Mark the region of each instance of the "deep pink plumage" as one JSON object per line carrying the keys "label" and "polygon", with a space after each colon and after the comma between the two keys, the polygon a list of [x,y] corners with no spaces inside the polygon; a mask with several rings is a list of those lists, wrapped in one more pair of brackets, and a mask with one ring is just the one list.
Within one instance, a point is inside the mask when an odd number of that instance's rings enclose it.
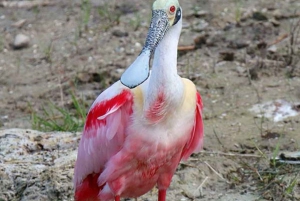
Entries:
{"label": "deep pink plumage", "polygon": [[[134,117],[134,96],[132,92],[124,87],[118,82],[101,94],[90,109],[80,144],[75,169],[75,200],[79,201],[94,200],[98,200],[102,201],[117,199],[115,196],[120,195],[124,197],[137,197],[149,191],[153,186],[157,185],[163,189],[159,196],[164,196],[164,186],[168,187],[174,172],[178,164],[181,159],[186,159],[196,150],[202,147],[203,135],[203,128],[201,112],[202,108],[202,103],[200,94],[195,94],[197,105],[195,108],[193,129],[190,129],[189,134],[175,141],[171,144],[155,144],[152,139],[148,141],[143,137],[138,137],[139,130],[132,132],[132,124],[136,123],[133,119]],[[161,104],[163,95],[157,98],[156,104]],[[159,106],[155,111],[151,111],[154,113],[159,113]],[[107,185],[110,189],[103,188]]]}
{"label": "deep pink plumage", "polygon": [[200,94],[201,93],[197,93],[196,95],[197,99],[197,104],[195,113],[195,117],[193,130],[189,141],[184,148],[183,152],[182,153],[182,158],[186,160],[193,152],[198,151],[202,148],[203,144],[203,129],[202,110],[203,106],[202,101]]}
{"label": "deep pink plumage", "polygon": [[111,87],[100,95],[93,105],[88,113],[82,137],[79,145],[78,156],[75,167],[75,175],[74,179],[75,189],[75,200],[97,200],[97,196],[104,186],[105,185],[98,185],[97,182],[98,178],[102,171],[107,161],[116,153],[120,150],[124,141],[125,135],[124,129],[127,125],[129,117],[132,112],[132,106],[133,98],[130,90],[120,87],[117,83]]}

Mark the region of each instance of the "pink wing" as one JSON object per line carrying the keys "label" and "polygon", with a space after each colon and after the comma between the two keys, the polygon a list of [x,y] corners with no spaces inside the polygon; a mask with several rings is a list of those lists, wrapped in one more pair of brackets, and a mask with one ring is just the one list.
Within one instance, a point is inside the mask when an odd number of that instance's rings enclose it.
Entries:
{"label": "pink wing", "polygon": [[97,181],[98,178],[108,160],[120,150],[123,144],[125,137],[125,130],[130,118],[132,112],[133,96],[130,90],[122,85],[119,81],[101,93],[93,104],[87,116],[83,134],[79,144],[78,154],[75,169],[74,183],[75,189],[75,200],[97,200],[97,196],[99,192],[104,186],[98,186]]}
{"label": "pink wing", "polygon": [[196,94],[197,98],[197,102],[195,116],[194,126],[192,131],[190,140],[188,142],[183,150],[182,155],[182,159],[187,160],[188,158],[193,152],[198,151],[202,148],[203,144],[203,127],[202,114],[202,110],[203,106],[201,97],[199,93]]}

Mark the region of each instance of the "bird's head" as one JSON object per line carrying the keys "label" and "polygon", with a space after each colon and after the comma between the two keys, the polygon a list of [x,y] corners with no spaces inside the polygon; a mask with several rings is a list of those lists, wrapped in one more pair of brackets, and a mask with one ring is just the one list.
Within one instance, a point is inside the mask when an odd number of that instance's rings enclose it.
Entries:
{"label": "bird's head", "polygon": [[126,70],[121,77],[121,83],[130,88],[134,88],[139,85],[143,83],[149,76],[149,69],[150,59],[152,54],[159,43],[163,38],[170,28],[178,23],[182,17],[182,11],[180,6],[178,0],[157,0],[153,3],[152,10],[152,18],[148,33],[145,44],[140,54],[136,59]]}
{"label": "bird's head", "polygon": [[181,18],[181,8],[179,4],[178,0],[157,0],[153,3],[152,12],[153,10],[153,15],[152,19],[155,17],[154,12],[159,12],[163,15],[163,19],[167,21],[168,23],[168,27],[170,27],[176,24]]}

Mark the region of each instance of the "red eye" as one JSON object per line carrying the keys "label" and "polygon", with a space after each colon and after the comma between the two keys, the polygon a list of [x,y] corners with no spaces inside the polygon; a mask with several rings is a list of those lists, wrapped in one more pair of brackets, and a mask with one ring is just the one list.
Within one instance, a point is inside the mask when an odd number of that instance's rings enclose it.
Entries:
{"label": "red eye", "polygon": [[171,6],[169,10],[170,10],[171,13],[174,13],[176,9],[176,7],[175,6]]}

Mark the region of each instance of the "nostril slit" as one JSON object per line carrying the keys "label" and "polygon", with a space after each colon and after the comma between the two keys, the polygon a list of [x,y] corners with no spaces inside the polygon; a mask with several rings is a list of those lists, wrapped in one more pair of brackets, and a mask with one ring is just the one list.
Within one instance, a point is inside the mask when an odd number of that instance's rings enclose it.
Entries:
{"label": "nostril slit", "polygon": [[157,25],[160,26],[161,22],[161,20],[158,20]]}

